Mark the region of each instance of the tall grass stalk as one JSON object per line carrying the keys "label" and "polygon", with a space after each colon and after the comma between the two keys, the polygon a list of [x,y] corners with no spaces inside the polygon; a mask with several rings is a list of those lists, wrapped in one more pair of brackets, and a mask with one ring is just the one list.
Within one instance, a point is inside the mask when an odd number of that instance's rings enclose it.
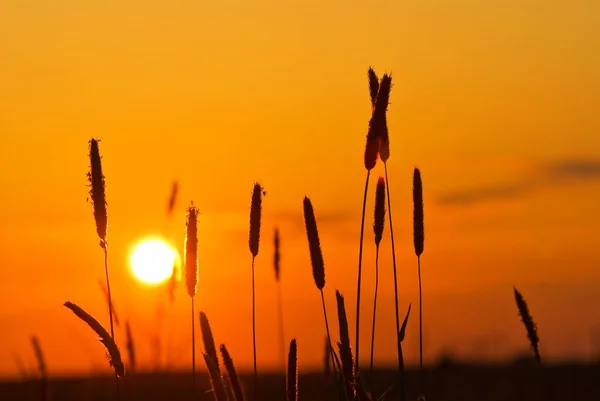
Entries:
{"label": "tall grass stalk", "polygon": [[306,195],[303,200],[303,205],[304,219],[308,242],[310,254],[313,276],[317,289],[320,291],[326,329],[328,345],[332,363],[335,372],[335,365],[333,353],[333,349],[331,339],[323,290],[325,283],[325,273],[324,264],[316,220],[312,203]]}
{"label": "tall grass stalk", "polygon": [[253,394],[256,395],[257,373],[256,331],[255,304],[255,260],[259,250],[260,238],[261,218],[263,189],[257,181],[253,187],[250,210],[249,237],[249,247],[252,257],[252,329],[253,351],[253,365],[254,369],[253,380]]}
{"label": "tall grass stalk", "polygon": [[360,348],[360,290],[362,279],[362,265],[363,241],[365,234],[365,214],[367,206],[367,193],[369,189],[369,178],[371,175],[371,171],[377,163],[377,157],[379,149],[379,142],[376,118],[375,119],[377,107],[373,101],[373,95],[375,88],[373,81],[374,72],[369,68],[369,88],[371,95],[371,103],[373,107],[373,111],[369,125],[369,130],[367,133],[367,141],[365,146],[364,161],[365,168],[367,171],[367,175],[365,179],[365,189],[363,193],[363,198],[362,213],[360,221],[360,240],[358,248],[358,275],[356,287],[356,368],[358,371],[358,363]]}
{"label": "tall grass stalk", "polygon": [[192,348],[192,383],[195,390],[195,325],[194,302],[197,289],[198,274],[197,235],[197,219],[198,211],[192,202],[187,211],[186,225],[185,248],[186,285],[188,294],[191,299],[191,314]]}
{"label": "tall grass stalk", "polygon": [[[387,162],[390,156],[390,149],[389,134],[387,126],[387,119],[386,115],[392,83],[391,75],[384,74],[379,84],[378,91],[373,113],[378,131],[379,143],[378,153],[380,158],[384,165],[386,188],[387,204],[390,233],[392,256],[394,287],[395,319],[396,326],[398,371],[400,387],[400,393],[401,399],[405,399],[404,390],[404,365],[400,334],[400,316],[398,300],[398,290],[397,267],[391,203],[390,188],[390,182],[388,173]],[[372,75],[376,80],[376,75],[369,73],[370,79]]]}
{"label": "tall grass stalk", "polygon": [[273,261],[275,277],[277,288],[278,317],[279,329],[279,336],[281,355],[282,363],[285,370],[285,345],[284,322],[284,318],[282,294],[281,284],[280,277],[280,263],[281,259],[280,246],[280,238],[279,229],[275,227],[274,236],[274,252]]}
{"label": "tall grass stalk", "polygon": [[[108,301],[108,305],[110,325],[110,334],[114,341],[113,305],[111,295],[111,291],[109,275],[108,260],[107,227],[108,228],[107,210],[105,178],[102,169],[102,163],[99,148],[99,140],[92,138],[89,143],[90,170],[88,173],[88,178],[90,185],[90,189],[89,193],[94,211],[94,217],[96,225],[96,231],[100,241],[99,243],[104,252],[104,264]],[[119,381],[117,376],[116,379],[117,398],[120,398]]]}
{"label": "tall grass stalk", "polygon": [[423,369],[423,336],[422,313],[422,292],[421,269],[421,256],[424,250],[424,216],[423,193],[421,174],[419,169],[415,167],[413,175],[413,232],[414,248],[417,259],[419,294],[419,355],[421,376]]}
{"label": "tall grass stalk", "polygon": [[379,265],[378,267],[380,243],[382,239],[385,221],[385,180],[381,177],[377,181],[374,214],[374,238],[376,247],[375,266],[375,285],[373,309],[372,328],[370,359],[369,380],[372,388],[373,369],[376,321],[377,299],[378,292],[379,272]]}
{"label": "tall grass stalk", "polygon": [[120,321],[119,316],[112,300],[109,301],[109,297],[108,292],[106,285],[106,282],[101,279],[98,279],[98,284],[101,290],[102,291],[107,303],[107,306],[111,308],[113,316],[115,326],[118,327],[120,326]]}

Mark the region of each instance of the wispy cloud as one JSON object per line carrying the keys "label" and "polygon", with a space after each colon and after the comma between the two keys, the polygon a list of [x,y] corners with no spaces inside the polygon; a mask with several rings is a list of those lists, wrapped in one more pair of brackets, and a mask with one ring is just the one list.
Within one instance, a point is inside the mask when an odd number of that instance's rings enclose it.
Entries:
{"label": "wispy cloud", "polygon": [[438,204],[446,206],[463,205],[470,205],[489,201],[506,200],[518,198],[540,189],[563,186],[574,183],[600,181],[600,159],[567,159],[539,165],[533,175],[510,182],[490,184],[486,186],[449,191],[440,195],[437,200]]}

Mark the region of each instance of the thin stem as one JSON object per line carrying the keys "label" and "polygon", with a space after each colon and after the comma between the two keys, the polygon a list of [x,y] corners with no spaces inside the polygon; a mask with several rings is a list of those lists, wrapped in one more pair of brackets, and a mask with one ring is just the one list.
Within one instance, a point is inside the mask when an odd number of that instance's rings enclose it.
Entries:
{"label": "thin stem", "polygon": [[390,193],[389,187],[390,187],[387,168],[387,163],[384,163],[385,177],[387,185],[386,186],[388,209],[389,222],[391,238],[392,259],[393,265],[394,287],[395,295],[394,299],[395,303],[396,331],[397,339],[398,369],[400,388],[400,395],[402,400],[405,399],[404,391],[404,380],[403,373],[404,367],[403,358],[400,335],[399,309],[398,302],[397,266],[396,263],[395,247],[392,215]]}
{"label": "thin stem", "polygon": [[191,311],[191,317],[192,339],[192,380],[194,391],[195,393],[195,326],[194,321],[195,323],[194,314],[194,297],[191,297],[192,306]]}
{"label": "thin stem", "polygon": [[335,365],[336,367],[335,362],[333,354],[333,350],[328,322],[328,321],[325,302],[324,298],[324,294],[322,290],[320,290],[324,315],[325,322],[328,341],[329,343],[329,347],[332,364],[332,365],[334,369],[334,381],[335,379],[335,370],[336,372]]}
{"label": "thin stem", "polygon": [[286,370],[285,348],[284,335],[283,306],[282,301],[282,297],[281,284],[279,281],[277,284],[278,299],[279,329],[280,346],[281,352],[282,364],[284,368],[284,373]]}
{"label": "thin stem", "polygon": [[370,385],[368,386],[372,389],[373,372],[374,356],[375,333],[376,321],[376,309],[377,305],[378,285],[379,271],[378,267],[379,251],[379,245],[376,246],[375,271],[376,275],[375,276],[375,282],[374,303],[373,308],[372,331],[371,349],[370,358],[370,366],[369,379]]}
{"label": "thin stem", "polygon": [[422,318],[422,292],[421,275],[421,271],[420,256],[417,257],[418,265],[418,272],[419,294],[419,337],[420,345],[419,349],[420,359],[420,367],[421,375],[422,377],[423,363],[423,341]]}
{"label": "thin stem", "polygon": [[[108,301],[109,315],[111,335],[112,339],[115,340],[114,332],[113,317],[113,307],[111,295],[110,283],[109,279],[108,260],[108,255],[107,244],[105,240],[103,249],[104,251],[104,263],[107,288]],[[120,398],[120,385],[118,376],[116,372],[115,373],[116,384],[117,400],[121,399]]]}
{"label": "thin stem", "polygon": [[108,263],[108,254],[106,240],[104,243],[104,259],[105,273],[107,285],[107,289],[109,309],[110,326],[111,332],[111,337],[115,340],[114,334],[113,317],[113,313],[112,308],[113,310],[112,302],[110,284],[109,278]]}
{"label": "thin stem", "polygon": [[252,327],[253,349],[253,366],[254,370],[253,379],[253,395],[254,395],[253,399],[256,399],[257,369],[256,348],[255,321],[255,272],[254,274],[255,268],[254,269],[255,261],[255,255],[252,258]]}
{"label": "thin stem", "polygon": [[358,373],[359,370],[359,334],[360,322],[360,304],[361,284],[362,262],[363,244],[364,230],[364,226],[366,206],[368,186],[370,174],[370,170],[368,169],[366,177],[363,201],[360,236],[359,255],[358,270],[357,291],[356,324],[356,345],[355,364],[355,368]]}

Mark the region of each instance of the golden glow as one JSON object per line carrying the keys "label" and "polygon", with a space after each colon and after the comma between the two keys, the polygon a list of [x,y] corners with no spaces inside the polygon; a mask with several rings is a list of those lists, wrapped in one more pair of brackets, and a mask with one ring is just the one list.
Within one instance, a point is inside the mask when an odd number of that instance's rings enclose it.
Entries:
{"label": "golden glow", "polygon": [[142,242],[136,247],[131,256],[131,268],[134,276],[143,282],[151,284],[157,284],[165,281],[172,275],[173,268],[178,256],[176,251],[171,248],[168,244],[161,240],[147,240]]}

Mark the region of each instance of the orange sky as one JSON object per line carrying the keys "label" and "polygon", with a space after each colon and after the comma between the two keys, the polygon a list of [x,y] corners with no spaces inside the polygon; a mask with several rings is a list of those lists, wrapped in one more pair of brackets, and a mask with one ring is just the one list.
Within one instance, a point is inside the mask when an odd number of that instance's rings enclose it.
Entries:
{"label": "orange sky", "polygon": [[[345,295],[353,327],[358,236],[364,174],[362,155],[370,111],[366,73],[370,64],[379,72],[392,71],[394,84],[388,116],[391,139],[390,180],[399,259],[402,309],[417,302],[417,284],[411,234],[411,178],[414,165],[422,168],[425,192],[426,240],[423,261],[426,358],[432,360],[444,349],[463,357],[504,358],[527,347],[511,293],[513,283],[523,292],[539,325],[543,351],[549,358],[588,357],[600,351],[597,310],[600,306],[600,251],[598,245],[600,182],[600,25],[600,3],[593,0],[522,1],[351,1],[239,1],[208,2],[106,1],[99,4],[69,0],[49,2],[5,0],[0,3],[0,172],[1,260],[4,274],[0,284],[0,374],[15,375],[14,353],[33,367],[29,336],[36,333],[46,353],[50,373],[106,371],[104,353],[91,331],[61,305],[71,299],[107,324],[105,304],[96,280],[103,278],[102,254],[95,233],[91,205],[86,202],[87,142],[92,136],[100,138],[107,186],[111,272],[115,302],[122,319],[129,318],[140,349],[140,364],[150,369],[157,308],[165,294],[140,284],[131,276],[127,262],[133,246],[146,236],[170,234],[182,246],[185,205],[193,199],[200,210],[200,274],[198,308],[207,312],[218,342],[226,342],[236,362],[247,367],[251,360],[250,257],[247,242],[248,208],[253,181],[259,180],[269,193],[264,201],[263,240],[257,262],[257,299],[259,370],[279,363],[272,255],[272,227],[281,227],[286,336],[298,338],[301,369],[321,363],[323,327],[318,290],[314,287],[301,214],[302,196],[311,196],[319,225],[327,273],[326,297],[333,317],[336,287]],[[393,307],[389,239],[386,226],[381,259],[382,278],[376,356],[380,362],[394,362]],[[164,311],[170,329],[172,366],[186,367],[189,362],[189,300],[181,286],[176,303]],[[370,228],[366,236],[362,357],[366,362],[372,294],[374,245]],[[173,178],[181,181],[181,200],[171,225],[163,213]],[[412,363],[419,356],[416,313],[409,323],[405,353]],[[374,187],[369,195],[367,227],[371,227]]]}

